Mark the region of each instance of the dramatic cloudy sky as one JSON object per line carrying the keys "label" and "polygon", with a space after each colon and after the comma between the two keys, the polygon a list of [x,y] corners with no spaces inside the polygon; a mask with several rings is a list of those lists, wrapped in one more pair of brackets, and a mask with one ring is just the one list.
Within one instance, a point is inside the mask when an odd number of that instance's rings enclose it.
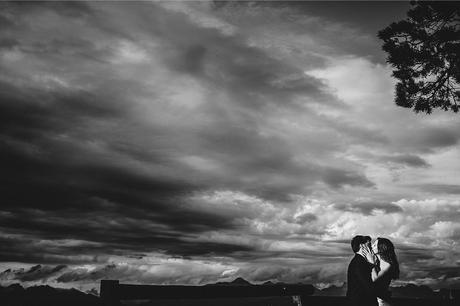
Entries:
{"label": "dramatic cloudy sky", "polygon": [[125,283],[196,284],[230,280],[240,276],[257,283],[269,280],[312,283],[321,286],[343,283],[351,251],[348,240],[355,234],[389,237],[395,243],[402,268],[401,283],[411,282],[439,287],[460,284],[460,149],[459,116],[452,113],[417,114],[393,104],[393,80],[376,32],[393,21],[403,18],[410,4],[403,2],[368,3],[258,2],[177,2],[1,3],[0,16],[0,197],[0,283],[45,284],[64,287],[93,288],[101,278],[119,279]]}

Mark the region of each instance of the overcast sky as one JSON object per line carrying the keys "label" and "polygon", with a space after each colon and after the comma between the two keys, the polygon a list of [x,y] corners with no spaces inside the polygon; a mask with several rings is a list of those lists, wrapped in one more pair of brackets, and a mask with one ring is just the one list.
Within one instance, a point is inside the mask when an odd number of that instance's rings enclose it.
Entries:
{"label": "overcast sky", "polygon": [[119,2],[23,4],[0,3],[0,159],[1,166],[0,246],[0,283],[7,284],[16,282],[88,289],[97,286],[101,278],[118,279],[124,283],[195,284],[231,280],[239,276],[253,282],[276,281],[313,283],[319,286],[343,283],[352,253],[349,242],[354,234],[388,237],[395,243],[402,270],[400,283],[411,282],[438,287],[460,284],[460,181],[459,116],[452,113],[417,114],[394,104],[392,73],[375,32],[404,17],[409,5],[405,2],[364,3],[260,2]]}

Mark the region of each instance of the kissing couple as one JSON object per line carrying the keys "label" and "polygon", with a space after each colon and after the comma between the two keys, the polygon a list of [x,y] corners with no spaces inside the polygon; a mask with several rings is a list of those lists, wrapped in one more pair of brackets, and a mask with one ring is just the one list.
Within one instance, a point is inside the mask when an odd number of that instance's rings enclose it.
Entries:
{"label": "kissing couple", "polygon": [[351,247],[355,255],[348,266],[347,279],[347,296],[352,306],[392,306],[391,299],[391,294],[389,287],[391,280],[399,278],[399,264],[394,249],[394,245],[389,239],[383,238],[378,238],[372,243],[371,237],[358,235],[351,240]]}

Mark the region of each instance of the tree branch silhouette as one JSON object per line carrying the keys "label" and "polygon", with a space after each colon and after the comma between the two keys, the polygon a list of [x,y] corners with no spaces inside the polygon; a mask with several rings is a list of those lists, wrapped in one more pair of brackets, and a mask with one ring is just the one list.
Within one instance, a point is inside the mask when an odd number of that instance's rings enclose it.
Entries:
{"label": "tree branch silhouette", "polygon": [[407,12],[407,19],[393,23],[384,29],[378,32],[378,36],[383,42],[382,49],[388,53],[387,62],[394,66],[393,75],[398,81],[396,85],[395,103],[399,106],[413,109],[416,113],[423,112],[429,114],[435,109],[458,112],[460,107],[460,2],[437,2],[411,1],[412,8]]}

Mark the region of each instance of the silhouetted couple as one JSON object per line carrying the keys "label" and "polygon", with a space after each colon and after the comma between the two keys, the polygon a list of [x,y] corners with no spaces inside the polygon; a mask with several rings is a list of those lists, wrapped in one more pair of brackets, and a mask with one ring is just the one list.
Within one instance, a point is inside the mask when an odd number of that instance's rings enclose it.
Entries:
{"label": "silhouetted couple", "polygon": [[399,266],[394,249],[393,243],[389,240],[385,238],[377,238],[371,245],[371,237],[367,236],[355,236],[351,241],[351,245],[352,249],[355,254],[348,267],[347,280],[348,285],[347,296],[352,306],[391,306],[391,294],[389,287],[391,280],[399,278]]}

